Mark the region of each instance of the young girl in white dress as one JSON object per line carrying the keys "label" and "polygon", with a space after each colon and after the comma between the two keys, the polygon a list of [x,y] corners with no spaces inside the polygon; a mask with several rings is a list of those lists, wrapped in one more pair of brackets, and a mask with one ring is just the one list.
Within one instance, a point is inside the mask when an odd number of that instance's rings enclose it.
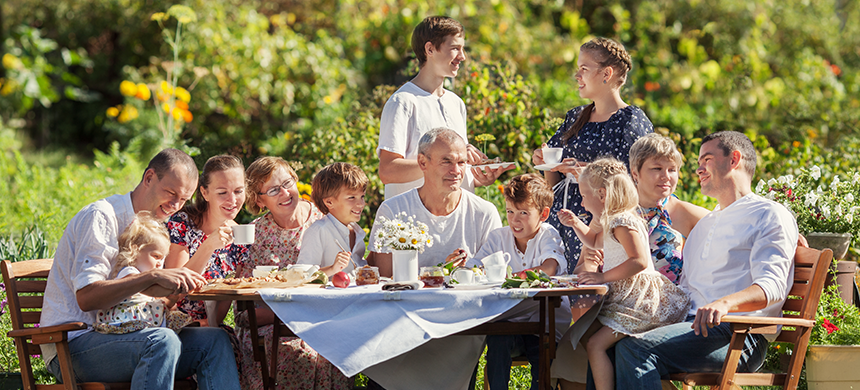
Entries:
{"label": "young girl in white dress", "polygon": [[600,390],[614,388],[614,370],[606,350],[626,336],[635,336],[661,326],[683,321],[690,307],[690,301],[687,295],[653,267],[648,241],[648,233],[643,220],[636,212],[638,201],[637,191],[624,164],[613,158],[601,158],[587,165],[578,179],[584,208],[594,216],[590,225],[586,225],[578,217],[568,210],[560,210],[558,216],[563,225],[572,227],[584,245],[594,249],[604,249],[604,256],[602,273],[596,263],[580,263],[575,270],[581,284],[608,284],[609,290],[597,318],[599,322],[592,323],[584,334],[582,346],[585,346],[596,388]]}
{"label": "young girl in white dress", "polygon": [[[98,332],[106,334],[124,334],[150,327],[167,327],[177,332],[193,321],[190,316],[177,310],[169,310],[176,302],[175,298],[157,298],[138,293],[125,299],[109,309],[98,311],[94,329]],[[118,239],[118,253],[110,277],[116,279],[121,279],[127,276],[163,267],[164,259],[168,252],[170,243],[168,233],[164,224],[152,218],[148,212],[140,212]]]}

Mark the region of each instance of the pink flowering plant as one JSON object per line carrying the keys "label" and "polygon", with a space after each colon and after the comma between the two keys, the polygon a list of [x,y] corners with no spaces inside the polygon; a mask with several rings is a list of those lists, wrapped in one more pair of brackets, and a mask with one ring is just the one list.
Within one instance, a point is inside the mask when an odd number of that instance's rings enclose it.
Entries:
{"label": "pink flowering plant", "polygon": [[860,173],[853,173],[844,178],[837,175],[824,176],[821,167],[813,166],[809,169],[801,169],[797,176],[787,175],[767,181],[760,180],[755,189],[756,193],[782,204],[792,212],[796,218],[800,232],[806,234],[812,232],[851,233],[856,241],[860,232]]}

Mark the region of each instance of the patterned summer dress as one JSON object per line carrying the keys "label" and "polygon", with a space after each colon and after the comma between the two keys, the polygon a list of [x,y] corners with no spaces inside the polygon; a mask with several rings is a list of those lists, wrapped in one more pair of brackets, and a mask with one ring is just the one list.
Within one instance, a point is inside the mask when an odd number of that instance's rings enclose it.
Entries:
{"label": "patterned summer dress", "polygon": [[[350,389],[350,380],[334,366],[299,338],[289,337],[281,337],[278,352],[277,390],[293,389]],[[282,229],[274,220],[269,213],[255,220],[255,243],[251,248],[250,262],[247,267],[243,266],[237,270],[237,277],[250,277],[255,265],[278,265],[282,268],[295,263],[301,248],[301,240],[304,232],[311,224],[325,216],[312,203],[308,202],[311,206],[310,216],[302,225],[294,229]],[[247,316],[244,312],[236,318],[237,334],[242,352],[241,378],[242,390],[255,390],[262,389],[263,385],[259,363],[254,360],[250,332]],[[266,325],[258,328],[259,337],[265,340],[266,361],[270,363],[273,325]]]}
{"label": "patterned summer dress", "polygon": [[[629,278],[608,283],[609,289],[602,308],[597,318],[604,325],[622,334],[634,336],[658,327],[684,321],[691,304],[687,294],[654,269],[653,262],[648,262],[647,268]],[[622,226],[629,227],[645,245],[648,241],[644,220],[633,212],[619,214],[610,221],[604,240],[604,259],[603,272],[610,270],[628,260],[628,256],[624,248],[615,238],[613,234],[615,228]]]}
{"label": "patterned summer dress", "polygon": [[[628,165],[630,147],[640,137],[653,131],[653,125],[641,109],[634,106],[628,106],[619,110],[604,122],[589,122],[585,124],[576,137],[572,137],[565,143],[562,136],[574,123],[585,106],[580,106],[569,111],[564,121],[555,134],[546,144],[550,147],[564,147],[563,158],[572,157],[581,162],[590,162],[602,156],[612,156]],[[554,200],[548,222],[559,231],[565,246],[565,256],[567,260],[567,272],[572,271],[577,263],[581,247],[581,243],[572,228],[563,225],[558,221],[557,211],[565,207],[577,215],[588,213],[581,205],[581,195],[577,184],[568,179],[560,181],[554,188]],[[563,263],[559,273],[565,271]],[[591,214],[584,223],[589,223]]]}
{"label": "patterned summer dress", "polygon": [[667,197],[655,207],[638,209],[639,215],[645,218],[649,236],[651,256],[657,271],[666,277],[676,285],[680,282],[683,264],[682,253],[685,237],[678,231],[671,227],[672,221],[665,206],[669,198]]}
{"label": "patterned summer dress", "polygon": [[[183,327],[193,322],[189,315],[179,311],[167,309],[162,300],[137,293],[106,310],[101,310],[97,312],[96,322],[93,326],[95,331],[104,334],[124,334],[134,332],[145,328],[158,327],[167,327],[178,333]],[[119,272],[116,279],[120,279],[128,275],[141,273],[134,267],[126,267]]]}
{"label": "patterned summer dress", "polygon": [[[230,246],[216,250],[211,257],[208,265],[201,275],[207,280],[225,278],[234,273],[236,268],[249,261],[248,257],[249,249],[247,245],[239,245],[231,244]],[[199,229],[185,212],[181,211],[174,214],[167,223],[171,243],[188,247],[189,257],[193,257],[198,248],[209,236]],[[179,310],[188,314],[195,320],[207,319],[205,307],[202,301],[194,301],[184,298],[177,303]]]}

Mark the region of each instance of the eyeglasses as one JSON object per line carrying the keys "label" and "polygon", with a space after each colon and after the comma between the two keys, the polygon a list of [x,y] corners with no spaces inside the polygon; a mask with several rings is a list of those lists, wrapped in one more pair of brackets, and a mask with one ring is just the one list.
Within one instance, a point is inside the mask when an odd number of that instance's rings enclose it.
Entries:
{"label": "eyeglasses", "polygon": [[282,189],[286,190],[294,184],[294,180],[291,178],[283,182],[281,185],[272,187],[265,192],[257,193],[260,195],[267,195],[271,197],[278,196]]}

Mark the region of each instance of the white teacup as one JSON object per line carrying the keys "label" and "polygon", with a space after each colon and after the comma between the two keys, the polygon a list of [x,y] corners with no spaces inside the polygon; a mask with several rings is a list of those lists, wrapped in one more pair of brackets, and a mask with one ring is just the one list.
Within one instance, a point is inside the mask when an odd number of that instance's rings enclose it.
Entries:
{"label": "white teacup", "polygon": [[455,270],[452,276],[454,280],[455,280],[460,284],[474,284],[474,273],[471,269],[463,268],[459,269]]}
{"label": "white teacup", "polygon": [[254,270],[252,272],[252,276],[255,277],[262,277],[266,276],[273,271],[277,270],[280,267],[276,266],[256,266]]}
{"label": "white teacup", "polygon": [[554,148],[546,147],[542,149],[543,155],[543,159],[545,164],[557,164],[561,162],[563,153],[563,148]]}
{"label": "white teacup", "polygon": [[510,254],[502,251],[497,251],[481,259],[481,261],[485,268],[489,266],[507,266],[511,258]]}
{"label": "white teacup", "polygon": [[485,264],[484,270],[488,281],[492,283],[504,281],[507,273],[507,265],[492,265],[486,266]]}
{"label": "white teacup", "polygon": [[244,245],[253,244],[255,240],[255,225],[251,224],[247,224],[245,225],[236,225],[232,226],[233,236],[233,243],[239,245]]}
{"label": "white teacup", "polygon": [[308,264],[292,264],[287,267],[287,269],[298,269],[302,271],[309,272],[315,272],[315,270],[313,271],[310,270],[316,265]]}

